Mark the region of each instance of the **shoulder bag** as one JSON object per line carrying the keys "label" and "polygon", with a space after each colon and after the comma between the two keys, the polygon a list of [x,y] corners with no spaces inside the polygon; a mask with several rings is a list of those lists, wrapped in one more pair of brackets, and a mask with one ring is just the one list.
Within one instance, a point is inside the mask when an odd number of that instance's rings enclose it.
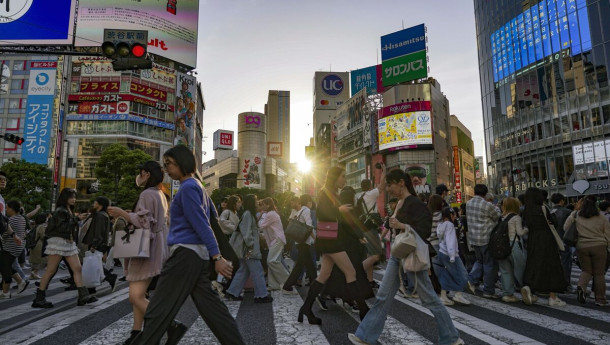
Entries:
{"label": "shoulder bag", "polygon": [[549,220],[547,216],[546,207],[542,205],[543,214],[547,222],[549,228],[555,240],[560,251],[565,251],[565,247],[563,241],[559,236],[553,224]]}
{"label": "shoulder bag", "polygon": [[413,272],[418,272],[430,269],[430,263],[429,248],[427,243],[409,226],[405,232],[410,232],[414,237],[416,241],[416,248],[411,253],[406,256],[403,263],[403,267],[406,271]]}
{"label": "shoulder bag", "polygon": [[405,258],[415,250],[417,246],[417,239],[415,238],[413,229],[407,224],[405,230],[400,233],[395,237],[394,241],[391,246],[391,255],[396,258],[403,259]]}
{"label": "shoulder bag", "polygon": [[378,212],[370,212],[368,208],[364,199],[365,194],[369,191],[363,192],[358,201],[357,202],[362,204],[364,209],[364,213],[360,217],[361,222],[364,224],[366,229],[377,229],[383,224],[383,220]]}
{"label": "shoulder bag", "polygon": [[312,233],[313,227],[308,225],[305,223],[299,220],[303,210],[300,211],[296,218],[290,219],[286,229],[285,234],[288,239],[293,240],[298,243],[305,243]]}
{"label": "shoulder bag", "polygon": [[576,221],[578,215],[578,211],[574,211],[574,219],[572,223],[568,229],[564,234],[563,240],[567,245],[571,247],[575,247],[578,241],[578,233]]}
{"label": "shoulder bag", "polygon": [[126,228],[125,230],[118,230],[115,232],[114,245],[114,258],[149,258],[150,254],[150,245],[151,233],[150,229],[141,228],[135,229]]}

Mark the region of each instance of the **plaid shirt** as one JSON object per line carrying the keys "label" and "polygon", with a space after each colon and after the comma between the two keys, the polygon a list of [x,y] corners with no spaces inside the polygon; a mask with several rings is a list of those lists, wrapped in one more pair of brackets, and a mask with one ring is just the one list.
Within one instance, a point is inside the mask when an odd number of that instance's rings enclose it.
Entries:
{"label": "plaid shirt", "polygon": [[486,201],[481,196],[476,196],[466,203],[466,214],[468,226],[468,240],[471,245],[478,246],[483,246],[489,244],[490,235],[491,231],[497,223],[500,216],[499,210],[492,204]]}

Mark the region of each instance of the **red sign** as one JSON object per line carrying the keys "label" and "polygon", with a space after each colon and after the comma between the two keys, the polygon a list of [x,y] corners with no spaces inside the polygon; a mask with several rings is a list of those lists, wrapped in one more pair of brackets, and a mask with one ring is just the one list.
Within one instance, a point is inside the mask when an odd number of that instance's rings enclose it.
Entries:
{"label": "red sign", "polygon": [[233,146],[233,134],[231,133],[220,133],[220,144],[223,145],[229,146]]}
{"label": "red sign", "polygon": [[388,116],[397,114],[413,112],[418,111],[431,111],[431,101],[413,101],[409,102],[395,104],[390,106],[383,107],[379,113],[379,118],[383,118]]}
{"label": "red sign", "polygon": [[34,61],[32,62],[31,63],[31,68],[56,68],[57,66],[57,62],[55,61]]}
{"label": "red sign", "polygon": [[280,142],[267,142],[267,155],[271,157],[278,157],[282,156],[282,143]]}
{"label": "red sign", "polygon": [[127,102],[121,101],[123,102],[80,102],[76,107],[70,106],[70,113],[85,114],[127,114],[129,110],[129,106]]}
{"label": "red sign", "polygon": [[69,95],[68,98],[69,101],[74,101],[81,102],[85,101],[108,102],[131,101],[147,105],[164,111],[168,110],[174,112],[174,106],[156,101],[129,94],[107,94],[105,95]]}
{"label": "red sign", "polygon": [[165,102],[167,98],[166,92],[152,87],[143,85],[138,83],[132,82],[130,90],[133,93],[149,97],[157,99],[161,101]]}
{"label": "red sign", "polygon": [[459,150],[458,146],[453,146],[453,158],[454,168],[455,188],[456,190],[460,190],[461,188],[460,164],[459,159]]}
{"label": "red sign", "polygon": [[107,82],[81,82],[80,88],[80,92],[120,92],[120,81],[109,81]]}
{"label": "red sign", "polygon": [[458,203],[462,203],[462,193],[458,191],[457,193],[456,191],[456,202]]}

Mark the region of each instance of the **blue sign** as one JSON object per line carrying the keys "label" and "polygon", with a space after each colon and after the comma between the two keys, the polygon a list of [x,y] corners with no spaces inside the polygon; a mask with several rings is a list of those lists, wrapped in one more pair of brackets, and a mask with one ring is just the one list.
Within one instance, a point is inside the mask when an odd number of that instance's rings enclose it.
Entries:
{"label": "blue sign", "polygon": [[357,93],[365,87],[367,91],[367,95],[373,95],[378,93],[377,88],[377,67],[376,65],[352,71],[350,75],[351,83],[351,95],[352,97]]}
{"label": "blue sign", "polygon": [[526,67],[562,50],[570,49],[570,54],[574,55],[591,50],[592,45],[586,4],[586,0],[542,0],[536,5],[529,8],[500,27],[491,36],[493,77],[495,83],[517,72]]}
{"label": "blue sign", "polygon": [[381,45],[382,61],[388,60],[393,58],[420,51],[426,49],[425,26],[421,24],[416,26],[401,30],[381,37]]}
{"label": "blue sign", "polygon": [[76,0],[50,1],[27,0],[17,1],[12,1],[8,0],[0,2],[0,39],[3,45],[21,45],[25,43],[32,44],[72,44],[73,40],[73,28]]}
{"label": "blue sign", "polygon": [[130,115],[124,114],[71,114],[66,116],[67,121],[129,121],[153,126],[167,129],[174,130],[176,126],[172,123],[170,123],[159,120],[136,115],[128,114]]}
{"label": "blue sign", "polygon": [[327,95],[331,96],[335,96],[341,93],[344,87],[344,83],[342,79],[338,75],[334,74],[328,74],[321,82],[321,88]]}

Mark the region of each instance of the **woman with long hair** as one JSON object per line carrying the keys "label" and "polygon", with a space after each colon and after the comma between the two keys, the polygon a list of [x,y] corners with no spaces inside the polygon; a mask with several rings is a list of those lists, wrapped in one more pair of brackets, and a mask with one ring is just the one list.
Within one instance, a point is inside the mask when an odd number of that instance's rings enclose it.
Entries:
{"label": "woman with long hair", "polygon": [[78,257],[78,250],[76,245],[76,241],[78,237],[78,218],[74,214],[74,208],[77,193],[76,190],[69,188],[64,188],[60,193],[56,203],[56,208],[48,222],[45,234],[47,241],[47,245],[44,252],[47,256],[47,267],[36,292],[36,296],[32,304],[33,308],[52,308],[54,305],[46,300],[46,290],[51,279],[56,272],[60,262],[64,257],[73,273],[74,281],[78,291],[78,298],[77,305],[80,306],[97,301],[96,297],[90,295],[87,289],[83,284],[81,263]]}
{"label": "woman with long hair", "polygon": [[[430,235],[432,219],[430,212],[425,205],[417,196],[412,184],[410,175],[399,169],[395,169],[386,174],[386,188],[391,196],[399,198],[399,202],[394,213],[389,220],[390,227],[400,232],[406,230],[409,226],[423,239],[427,239]],[[401,265],[399,259],[392,256],[388,261],[381,285],[376,295],[376,301],[354,334],[348,334],[349,340],[354,344],[375,344],[383,330],[387,315],[394,301],[394,297],[400,285],[398,271]],[[416,290],[423,305],[431,311],[438,326],[439,334],[439,345],[457,345],[464,344],[454,326],[448,311],[434,291],[427,270],[417,272],[406,272],[409,280],[414,282]]]}
{"label": "woman with long hair", "polygon": [[269,290],[279,290],[288,277],[289,273],[281,262],[283,250],[286,244],[286,240],[281,219],[279,215],[275,204],[272,198],[266,198],[262,200],[263,212],[258,223],[259,227],[263,233],[265,239],[269,249],[267,260],[267,278]]}
{"label": "woman with long hair", "polygon": [[41,278],[38,274],[46,265],[47,258],[42,256],[42,249],[46,226],[46,222],[49,215],[47,212],[43,212],[36,215],[34,219],[35,223],[34,228],[30,231],[35,231],[35,247],[31,249],[29,259],[31,266],[30,280],[31,279],[39,280]]}
{"label": "woman with long hair", "polygon": [[527,233],[527,228],[522,227],[522,219],[519,214],[521,203],[517,198],[511,197],[503,199],[502,206],[503,211],[502,220],[507,221],[509,242],[511,245],[511,254],[503,260],[498,260],[499,269],[503,293],[502,301],[507,302],[516,302],[520,300],[514,295],[515,289],[515,279],[519,286],[523,286],[523,274],[525,266],[525,249],[521,237]]}
{"label": "woman with long hair", "polygon": [[114,218],[122,218],[136,228],[147,228],[151,230],[150,253],[149,258],[125,258],[124,263],[124,272],[126,279],[129,283],[129,300],[133,308],[133,326],[130,336],[123,344],[129,345],[142,329],[145,314],[149,301],[146,297],[147,290],[153,278],[161,273],[161,269],[169,254],[166,239],[169,232],[168,228],[169,224],[168,203],[167,197],[164,193],[163,181],[164,175],[161,165],[155,161],[148,161],[139,166],[140,171],[136,178],[136,185],[144,189],[140,194],[133,212],[129,213],[117,207],[108,207],[108,213]]}
{"label": "woman with long hair", "polygon": [[586,301],[586,292],[588,284],[592,277],[594,281],[595,299],[595,305],[605,307],[609,305],[605,297],[606,287],[605,277],[608,249],[610,246],[610,224],[603,214],[602,215],[596,205],[596,198],[591,195],[585,197],[579,210],[574,212],[567,218],[564,228],[566,232],[575,221],[578,234],[578,240],[576,244],[577,253],[580,265],[582,270],[579,279],[577,289],[577,301],[583,305]]}
{"label": "woman with long hair", "polygon": [[[321,255],[321,266],[320,273],[310,287],[305,302],[299,311],[298,318],[299,323],[303,321],[303,315],[307,316],[307,318],[310,324],[321,324],[321,320],[314,315],[311,308],[317,296],[321,292],[335,265],[343,272],[347,284],[348,292],[352,299],[357,301],[361,320],[365,316],[369,309],[358,287],[356,280],[356,271],[350,261],[345,249],[343,242],[337,239],[318,238],[316,241],[316,249]],[[320,193],[317,210],[317,218],[319,222],[336,222],[341,223],[345,222],[344,216],[350,213],[353,208],[353,204],[341,204],[339,200],[338,190],[344,187],[346,182],[344,169],[337,167],[331,167],[328,171],[324,185]],[[339,226],[339,232],[344,228]]]}
{"label": "woman with long hair", "polygon": [[253,194],[248,194],[244,199],[244,212],[240,221],[237,229],[232,236],[230,242],[238,257],[240,262],[240,266],[225,294],[228,299],[233,300],[243,300],[241,294],[248,278],[251,277],[254,285],[254,303],[269,303],[273,301],[267,290],[265,280],[263,268],[261,261],[262,257],[259,238],[260,234],[256,219],[257,205],[257,196]]}
{"label": "woman with long hair", "polygon": [[528,231],[526,266],[524,276],[524,285],[521,289],[522,298],[525,304],[530,305],[536,302],[537,298],[533,293],[537,292],[550,294],[548,301],[550,306],[563,306],[567,304],[556,296],[558,292],[563,292],[568,285],[564,278],[564,274],[559,255],[559,245],[552,234],[551,226],[557,226],[556,221],[549,210],[544,204],[544,198],[542,193],[538,188],[532,187],[526,190],[525,197],[525,207],[523,211],[523,218]]}
{"label": "woman with long hair", "polygon": [[221,228],[224,234],[228,237],[236,230],[239,222],[238,209],[238,204],[240,199],[236,195],[232,195],[227,198],[222,198],[227,200],[223,203],[225,204],[224,210],[221,211],[218,221]]}

